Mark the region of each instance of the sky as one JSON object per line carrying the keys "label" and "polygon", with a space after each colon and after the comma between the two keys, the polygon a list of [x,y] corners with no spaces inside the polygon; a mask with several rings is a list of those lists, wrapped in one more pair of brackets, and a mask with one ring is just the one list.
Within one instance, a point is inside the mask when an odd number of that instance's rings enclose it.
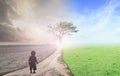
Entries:
{"label": "sky", "polygon": [[[41,43],[43,41],[47,41],[46,42],[54,40],[55,38],[52,37],[47,28],[48,25],[54,25],[59,22],[64,20],[70,22],[71,22],[76,26],[79,31],[78,33],[74,33],[73,35],[69,36],[65,36],[63,41],[66,45],[66,43],[85,44],[120,44],[120,26],[119,22],[120,18],[120,0],[0,0],[0,42],[23,42],[27,40],[32,41],[36,41],[37,43],[39,39]],[[51,39],[46,39],[46,38],[50,38]]]}
{"label": "sky", "polygon": [[40,43],[44,42],[48,42],[53,40],[54,38],[49,35],[48,32],[47,26],[50,25],[56,24],[57,22],[61,21],[61,19],[64,13],[62,10],[61,0],[0,0],[0,42],[18,42],[27,42],[28,44],[29,40],[31,42],[40,42]]}
{"label": "sky", "polygon": [[[70,41],[74,43],[89,44],[119,44],[120,42],[120,13],[120,0],[66,0],[65,5],[66,5],[66,9],[68,12],[69,17],[68,20],[74,23],[74,25],[78,27],[79,32],[75,34],[71,37],[69,37],[69,42]],[[67,40],[68,40],[68,39],[63,40],[69,43]]]}

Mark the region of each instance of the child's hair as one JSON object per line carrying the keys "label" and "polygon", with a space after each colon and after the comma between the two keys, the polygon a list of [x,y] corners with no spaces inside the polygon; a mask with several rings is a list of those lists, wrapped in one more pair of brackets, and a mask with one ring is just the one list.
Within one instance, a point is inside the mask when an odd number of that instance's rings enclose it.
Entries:
{"label": "child's hair", "polygon": [[31,50],[31,55],[34,56],[36,55],[34,54],[36,54],[34,50],[32,52]]}

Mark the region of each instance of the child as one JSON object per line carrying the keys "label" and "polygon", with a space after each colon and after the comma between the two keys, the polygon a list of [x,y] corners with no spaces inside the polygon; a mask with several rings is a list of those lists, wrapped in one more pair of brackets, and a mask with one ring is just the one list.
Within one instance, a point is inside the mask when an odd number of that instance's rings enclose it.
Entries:
{"label": "child", "polygon": [[36,68],[36,63],[39,63],[37,61],[37,57],[36,59],[35,54],[36,54],[34,50],[33,52],[32,50],[31,55],[29,58],[29,64],[30,68],[30,72],[31,74],[33,69],[33,73],[37,73],[34,71],[38,68]]}

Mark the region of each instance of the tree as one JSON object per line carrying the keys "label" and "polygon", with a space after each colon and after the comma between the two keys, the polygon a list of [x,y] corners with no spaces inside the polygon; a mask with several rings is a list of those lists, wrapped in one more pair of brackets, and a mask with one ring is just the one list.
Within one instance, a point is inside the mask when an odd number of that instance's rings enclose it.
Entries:
{"label": "tree", "polygon": [[78,32],[77,27],[72,24],[73,23],[67,22],[63,21],[65,22],[61,22],[58,24],[53,26],[49,26],[49,27],[52,32],[58,39],[60,43],[61,43],[64,36],[67,35],[71,34],[72,33]]}

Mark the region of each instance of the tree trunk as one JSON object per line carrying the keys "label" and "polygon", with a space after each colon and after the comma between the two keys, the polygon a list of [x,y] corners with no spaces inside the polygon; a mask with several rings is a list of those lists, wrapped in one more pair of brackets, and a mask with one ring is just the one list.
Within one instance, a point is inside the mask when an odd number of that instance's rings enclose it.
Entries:
{"label": "tree trunk", "polygon": [[59,38],[59,47],[62,51],[62,38]]}

